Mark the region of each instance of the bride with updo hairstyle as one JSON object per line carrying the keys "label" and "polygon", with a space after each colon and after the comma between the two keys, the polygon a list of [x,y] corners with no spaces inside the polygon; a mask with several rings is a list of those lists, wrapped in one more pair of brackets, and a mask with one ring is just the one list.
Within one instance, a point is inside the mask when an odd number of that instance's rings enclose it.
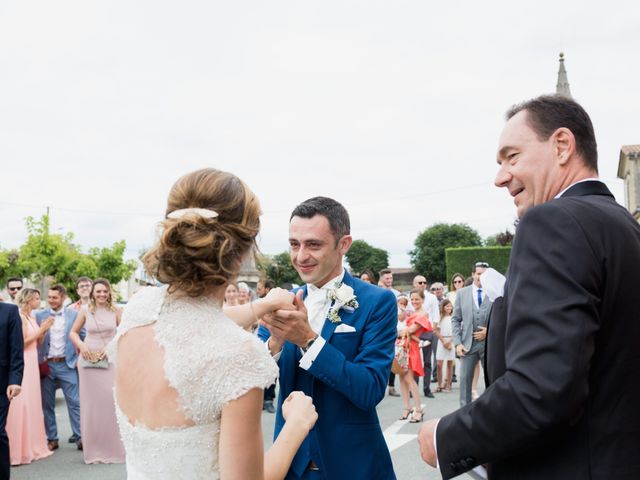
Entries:
{"label": "bride with updo hairstyle", "polygon": [[109,355],[117,364],[115,394],[118,422],[125,447],[128,479],[205,479],[220,478],[283,479],[297,450],[315,423],[317,415],[310,397],[296,391],[285,400],[282,409],[286,422],[283,431],[268,451],[264,453],[261,426],[263,389],[273,384],[278,373],[276,364],[261,341],[241,328],[254,323],[257,318],[281,308],[293,308],[293,293],[273,288],[265,298],[243,305],[222,309],[226,285],[235,280],[244,258],[254,252],[260,225],[260,205],[253,192],[235,175],[213,169],[202,169],[183,176],[172,187],[157,244],[142,258],[147,269],[163,286],[142,288],[128,303],[116,336],[110,346]]}

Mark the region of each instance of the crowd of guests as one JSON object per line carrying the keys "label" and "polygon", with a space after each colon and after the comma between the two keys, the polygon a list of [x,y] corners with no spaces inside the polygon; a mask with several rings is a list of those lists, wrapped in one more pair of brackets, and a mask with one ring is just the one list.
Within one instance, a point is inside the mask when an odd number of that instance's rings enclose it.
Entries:
{"label": "crowd of guests", "polygon": [[[44,308],[39,289],[25,287],[21,278],[10,278],[5,286],[10,298],[5,300],[18,306],[22,322],[25,367],[21,394],[11,402],[7,423],[12,466],[25,464],[50,456],[59,446],[55,407],[56,389],[61,388],[65,399],[72,432],[69,443],[75,443],[83,453],[85,463],[124,463],[125,454],[118,427],[112,393],[115,380],[115,367],[106,352],[107,345],[115,335],[123,311],[115,305],[111,286],[107,280],[82,277],[76,282],[77,301],[71,302],[64,286],[58,283],[50,287]],[[409,353],[408,368],[399,374],[399,394],[395,389],[395,374],[390,374],[388,395],[402,397],[403,408],[400,418],[416,424],[424,418],[422,396],[433,398],[430,383],[438,383],[435,392],[450,393],[455,377],[456,356],[452,320],[455,298],[458,290],[473,281],[458,273],[453,275],[449,289],[438,281],[428,286],[425,276],[417,275],[409,292],[404,293],[394,288],[392,271],[384,269],[377,276],[368,270],[360,275],[362,280],[392,291],[396,297],[398,306],[398,338],[407,342]],[[231,283],[226,287],[224,308],[251,304],[255,299],[264,297],[275,286],[270,279],[258,281],[255,292],[246,282]],[[275,384],[264,390],[263,410],[274,414]],[[247,327],[249,331],[256,331],[260,319],[256,317],[254,324]],[[419,378],[423,378],[422,395],[419,386]],[[473,387],[474,393],[478,375],[476,371]]]}
{"label": "crowd of guests", "polygon": [[85,463],[124,463],[125,456],[116,421],[113,391],[115,368],[106,353],[106,346],[114,336],[122,312],[115,304],[110,283],[105,279],[92,280],[82,276],[76,283],[77,302],[72,303],[63,284],[55,284],[49,288],[45,307],[41,305],[41,294],[39,289],[24,287],[22,279],[10,278],[7,283],[8,301],[17,305],[21,317],[24,342],[24,368],[21,393],[11,401],[6,426],[9,443],[11,465],[16,466],[47,457],[60,447],[56,420],[55,399],[57,389],[62,389],[73,435],[67,440],[82,451]]}
{"label": "crowd of guests", "polygon": [[[400,419],[419,423],[423,417],[421,397],[434,398],[430,383],[436,383],[435,393],[452,393],[452,383],[457,382],[456,365],[465,354],[456,352],[454,309],[456,295],[460,289],[473,285],[474,274],[467,278],[459,272],[454,274],[448,287],[440,282],[434,282],[429,286],[426,278],[421,275],[415,276],[410,290],[406,293],[394,288],[393,272],[389,269],[384,269],[376,276],[372,271],[365,271],[360,275],[360,279],[392,291],[396,297],[398,308],[398,338],[397,345],[408,343],[409,355],[408,368],[399,374],[399,394],[395,387],[396,375],[392,372],[389,377],[388,392],[390,396],[402,397],[403,408]],[[473,377],[470,382],[472,400],[478,397],[477,387],[480,371],[480,361],[475,361],[473,369]],[[473,273],[487,268],[488,264],[479,261],[473,268]],[[462,321],[458,318],[458,341],[462,340]],[[420,377],[423,381],[422,395],[419,386]]]}

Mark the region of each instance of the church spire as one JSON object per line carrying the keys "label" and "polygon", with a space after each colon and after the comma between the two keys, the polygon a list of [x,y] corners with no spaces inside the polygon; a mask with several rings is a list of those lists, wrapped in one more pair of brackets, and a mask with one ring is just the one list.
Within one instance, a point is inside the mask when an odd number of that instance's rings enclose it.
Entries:
{"label": "church spire", "polygon": [[559,57],[559,65],[558,78],[556,88],[556,93],[563,96],[567,97],[572,98],[568,81],[567,74],[564,64],[564,54],[560,52]]}

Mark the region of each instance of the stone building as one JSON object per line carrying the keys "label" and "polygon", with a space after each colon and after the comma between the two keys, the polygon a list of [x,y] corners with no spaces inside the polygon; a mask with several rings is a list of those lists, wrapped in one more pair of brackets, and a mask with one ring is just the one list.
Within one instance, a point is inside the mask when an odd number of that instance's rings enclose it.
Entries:
{"label": "stone building", "polygon": [[626,208],[630,211],[636,220],[640,222],[640,145],[627,145],[621,147],[619,161],[617,176],[624,181],[625,201]]}

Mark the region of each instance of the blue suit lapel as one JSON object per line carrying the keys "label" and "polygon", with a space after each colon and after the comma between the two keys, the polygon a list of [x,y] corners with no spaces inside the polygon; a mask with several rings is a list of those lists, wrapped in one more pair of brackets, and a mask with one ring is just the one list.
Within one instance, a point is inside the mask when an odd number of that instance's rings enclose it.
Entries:
{"label": "blue suit lapel", "polygon": [[[341,317],[342,321],[339,323],[334,323],[326,318],[321,331],[321,336],[328,342],[331,338],[335,330],[340,323],[345,323],[350,324],[350,322],[346,321],[355,312],[348,312],[342,308],[339,312],[339,316]],[[343,283],[355,289],[353,279],[353,277],[345,270],[342,284]]]}

